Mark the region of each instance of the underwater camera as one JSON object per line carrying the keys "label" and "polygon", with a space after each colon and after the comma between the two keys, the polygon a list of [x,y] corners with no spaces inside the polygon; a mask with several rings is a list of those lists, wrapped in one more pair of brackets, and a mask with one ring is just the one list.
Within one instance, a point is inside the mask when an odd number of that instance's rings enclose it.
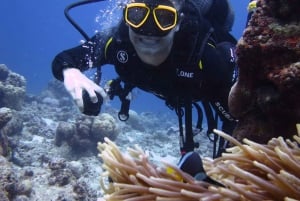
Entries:
{"label": "underwater camera", "polygon": [[88,93],[86,92],[88,91],[83,91],[83,96],[82,94],[83,99],[83,103],[84,105],[83,110],[83,114],[92,116],[96,116],[100,113],[102,104],[103,104],[103,100],[102,96],[98,93],[96,91],[96,93],[98,100],[96,103],[93,103],[90,98]]}

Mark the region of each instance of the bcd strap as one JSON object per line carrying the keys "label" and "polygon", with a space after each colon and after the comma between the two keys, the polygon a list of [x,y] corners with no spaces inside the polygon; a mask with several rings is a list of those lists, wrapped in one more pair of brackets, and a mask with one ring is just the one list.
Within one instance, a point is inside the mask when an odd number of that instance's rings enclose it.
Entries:
{"label": "bcd strap", "polygon": [[207,132],[208,138],[210,133],[211,134],[213,131],[213,129],[217,127],[217,120],[214,116],[214,114],[209,102],[205,100],[203,100],[202,103],[205,113],[207,120],[208,127]]}
{"label": "bcd strap", "polygon": [[218,116],[216,112],[214,116],[213,110],[209,102],[207,101],[203,101],[202,104],[206,115],[208,127],[207,132],[207,136],[213,143],[213,158],[216,158],[219,152],[219,150],[217,150],[217,147],[220,147],[220,145],[218,146],[217,144],[218,140],[220,144],[221,142],[221,140],[218,135],[215,134],[214,133],[212,138],[211,134],[213,133],[213,129],[218,127]]}
{"label": "bcd strap", "polygon": [[124,86],[124,87],[120,94],[118,95],[121,102],[121,108],[118,114],[118,116],[119,120],[123,121],[127,121],[129,117],[129,112],[131,97],[128,96],[131,94],[129,94],[134,87],[130,84],[125,83]]}
{"label": "bcd strap", "polygon": [[[180,149],[182,156],[186,153],[194,150],[194,148],[199,146],[199,144],[194,142],[193,136],[194,137],[192,122],[192,104],[193,106],[192,100],[190,96],[188,96],[183,99],[177,98],[177,102],[175,107],[176,113],[178,117],[180,137]],[[184,133],[183,127],[183,123],[182,119],[184,115],[185,119],[185,131]]]}
{"label": "bcd strap", "polygon": [[118,116],[119,120],[124,121],[128,120],[129,116],[129,112],[131,97],[129,97],[131,91],[134,87],[133,85],[126,83],[124,83],[124,87],[121,86],[121,79],[119,78],[115,78],[117,79],[114,79],[109,82],[107,92],[111,100],[115,97],[113,96],[118,96],[121,102],[121,108],[118,114]]}
{"label": "bcd strap", "polygon": [[203,129],[202,125],[203,119],[203,112],[199,104],[195,102],[193,102],[193,104],[197,111],[198,118],[197,122],[196,127],[198,130],[198,132],[201,132]]}
{"label": "bcd strap", "polygon": [[[203,129],[202,127],[203,117],[205,111],[208,126],[207,133],[208,138],[213,142],[213,158],[220,156],[224,149],[225,140],[214,133],[212,137],[211,135],[213,133],[213,129],[218,127],[218,114],[213,112],[213,109],[208,101],[202,101],[204,111],[202,110],[198,103],[194,102],[188,98],[184,98],[183,105],[182,107],[182,102],[178,101],[175,107],[176,113],[178,117],[180,137],[180,150],[182,155],[188,152],[193,151],[195,147],[199,147],[199,143],[195,143],[193,138],[195,133],[194,134],[192,123],[192,104],[197,109],[198,118],[196,127],[200,133]],[[185,133],[183,127],[183,123],[182,119],[185,115]]]}

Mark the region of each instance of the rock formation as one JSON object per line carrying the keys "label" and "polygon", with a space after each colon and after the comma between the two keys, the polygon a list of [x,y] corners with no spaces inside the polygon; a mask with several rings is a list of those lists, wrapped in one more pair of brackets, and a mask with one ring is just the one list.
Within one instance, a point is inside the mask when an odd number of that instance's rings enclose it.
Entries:
{"label": "rock formation", "polygon": [[246,138],[253,140],[260,143],[265,143],[273,137],[282,136],[289,138],[296,133],[296,129],[295,124],[300,122],[300,38],[300,1],[296,0],[259,0],[257,3],[257,8],[248,24],[248,26],[245,30],[243,36],[239,41],[237,47],[237,53],[239,72],[238,82],[233,87],[229,96],[229,105],[231,113],[240,120],[234,132],[234,136],[239,140]]}
{"label": "rock formation", "polygon": [[119,133],[118,125],[116,121],[110,114],[106,113],[101,113],[100,115],[95,117],[93,116],[79,115],[75,123],[63,121],[60,122],[56,130],[55,143],[57,146],[61,146],[64,141],[70,146],[71,146],[72,150],[79,152],[90,150],[96,152],[97,141],[103,142],[104,137],[108,137],[114,141]]}
{"label": "rock formation", "polygon": [[0,64],[0,107],[6,107],[17,110],[20,110],[26,93],[26,81],[24,77],[20,75],[9,70],[5,64]]}

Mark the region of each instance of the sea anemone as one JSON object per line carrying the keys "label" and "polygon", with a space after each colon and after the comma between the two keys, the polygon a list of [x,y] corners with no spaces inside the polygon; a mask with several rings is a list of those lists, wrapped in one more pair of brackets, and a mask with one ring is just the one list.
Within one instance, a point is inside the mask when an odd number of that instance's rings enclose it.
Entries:
{"label": "sea anemone", "polygon": [[[217,181],[224,185],[224,187],[217,186],[204,182],[195,180],[194,178],[179,169],[174,165],[163,162],[161,166],[153,165],[143,150],[136,146],[135,148],[128,148],[127,154],[123,154],[117,146],[106,137],[105,142],[98,144],[99,154],[103,161],[103,168],[106,170],[101,177],[101,185],[105,193],[103,198],[107,201],[117,200],[130,201],[146,200],[169,201],[218,200],[292,200],[300,198],[300,126],[298,125],[298,135],[294,135],[294,141],[289,140],[285,140],[281,137],[271,139],[265,146],[246,139],[243,140],[244,145],[223,132],[216,130],[214,132],[230,141],[235,146],[228,149],[221,157],[214,159],[205,158],[203,162],[208,175]],[[109,181],[105,182],[104,178],[109,178]]]}

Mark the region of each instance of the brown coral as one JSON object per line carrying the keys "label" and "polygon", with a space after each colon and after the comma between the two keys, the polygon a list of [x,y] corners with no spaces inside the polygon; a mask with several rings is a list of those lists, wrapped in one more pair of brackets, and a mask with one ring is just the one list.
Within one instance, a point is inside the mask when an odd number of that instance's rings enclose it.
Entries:
{"label": "brown coral", "polygon": [[26,79],[22,76],[9,70],[6,65],[2,64],[0,64],[0,107],[6,107],[17,110],[21,110],[22,105],[25,98],[26,90]]}
{"label": "brown coral", "polygon": [[[104,143],[99,143],[98,148],[100,152],[100,156],[104,162],[103,166],[106,171],[102,176],[109,176],[114,182],[109,184],[107,189],[102,180],[102,186],[106,194],[103,198],[108,201],[112,200],[116,201],[121,200],[127,201],[150,200],[168,201],[219,200],[277,200],[300,199],[300,135],[294,137],[295,141],[285,140],[281,137],[270,140],[268,144],[264,145],[245,139],[243,144],[231,137],[220,131],[214,131],[237,146],[231,148],[219,158],[214,160],[207,158],[204,162],[208,175],[222,183],[225,187],[214,186],[208,183],[197,181],[174,166],[166,163],[161,167],[157,167],[150,163],[146,154],[139,148],[133,149],[129,149],[130,156],[123,154],[115,144],[106,138]],[[300,125],[298,128],[300,133]],[[170,168],[172,172],[168,171]]]}
{"label": "brown coral", "polygon": [[300,59],[300,1],[294,0],[259,0],[257,4],[257,8],[244,32],[243,36],[238,43],[237,47],[237,51],[239,74],[238,82],[234,85],[229,96],[229,107],[232,114],[240,120],[236,129],[233,135],[239,140],[246,138],[262,143],[266,143],[273,137],[277,137],[284,133],[285,137],[291,138],[295,131],[294,125],[300,121]]}
{"label": "brown coral", "polygon": [[66,141],[68,145],[72,148],[72,150],[78,153],[87,151],[89,150],[98,153],[96,147],[98,141],[103,141],[104,137],[109,137],[112,141],[116,138],[120,130],[114,118],[110,114],[106,113],[102,113],[97,116],[93,116],[81,115],[76,118],[76,123],[70,122],[63,122],[65,121],[59,122],[56,130],[55,143],[57,146],[61,146],[64,141]]}

